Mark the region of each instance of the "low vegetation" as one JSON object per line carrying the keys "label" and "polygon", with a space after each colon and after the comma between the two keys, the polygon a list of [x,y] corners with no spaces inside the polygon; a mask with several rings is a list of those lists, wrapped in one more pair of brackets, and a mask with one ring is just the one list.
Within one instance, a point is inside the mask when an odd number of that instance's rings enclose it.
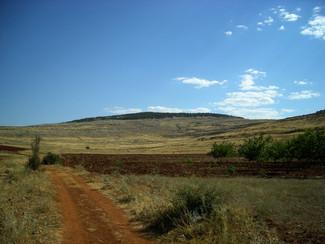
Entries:
{"label": "low vegetation", "polygon": [[49,152],[43,157],[42,162],[42,164],[49,165],[54,164],[58,164],[62,163],[62,157],[61,159],[60,155],[53,153]]}
{"label": "low vegetation", "polygon": [[163,243],[279,243],[283,240],[314,243],[320,242],[324,236],[325,218],[325,210],[323,202],[325,201],[325,192],[323,188],[324,180],[267,179],[257,178],[223,178],[167,177],[155,175],[149,175],[139,176],[114,174],[110,175],[96,175],[81,171],[93,187],[97,188],[128,210],[132,218],[142,223],[144,227],[152,233]]}
{"label": "low vegetation", "polygon": [[235,149],[235,145],[232,143],[227,142],[223,142],[219,144],[218,143],[214,143],[211,150],[210,154],[214,157],[216,158],[227,157],[234,156],[236,153]]}
{"label": "low vegetation", "polygon": [[57,243],[59,237],[58,233],[59,223],[59,219],[54,199],[55,195],[53,188],[47,174],[39,170],[35,171],[26,170],[24,166],[25,157],[14,155],[6,155],[0,162],[0,243]]}
{"label": "low vegetation", "polygon": [[[325,129],[316,128],[312,130],[307,130],[302,134],[290,139],[279,141],[274,140],[273,137],[261,135],[252,137],[245,140],[243,144],[239,145],[238,150],[237,149],[239,155],[244,157],[249,160],[269,161],[284,160],[325,160]],[[224,142],[219,144],[216,143],[212,145],[211,153],[215,158],[222,157],[232,156],[237,152],[233,144]]]}

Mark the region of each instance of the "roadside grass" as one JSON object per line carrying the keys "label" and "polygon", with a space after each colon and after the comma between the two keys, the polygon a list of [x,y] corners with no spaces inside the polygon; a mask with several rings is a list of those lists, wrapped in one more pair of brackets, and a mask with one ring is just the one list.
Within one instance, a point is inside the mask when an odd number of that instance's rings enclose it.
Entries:
{"label": "roadside grass", "polygon": [[41,171],[32,172],[25,168],[26,157],[17,155],[0,153],[0,170],[0,243],[58,243],[60,238],[59,229],[59,216],[55,205],[53,188],[47,175]]}
{"label": "roadside grass", "polygon": [[212,214],[208,217],[203,217],[198,221],[181,222],[166,232],[153,232],[162,243],[276,243],[280,243],[284,240],[304,241],[308,243],[319,242],[320,238],[324,238],[325,220],[325,191],[324,186],[325,180],[321,179],[306,180],[286,179],[269,179],[240,177],[232,178],[222,178],[170,177],[151,175],[140,176],[115,174],[109,175],[91,174],[79,169],[75,172],[81,172],[91,186],[99,190],[127,210],[131,219],[141,223],[143,228],[147,228],[160,218],[170,218],[170,225],[174,223],[171,218],[175,195],[181,189],[188,187],[207,186],[215,191],[222,200],[221,204],[217,204]]}

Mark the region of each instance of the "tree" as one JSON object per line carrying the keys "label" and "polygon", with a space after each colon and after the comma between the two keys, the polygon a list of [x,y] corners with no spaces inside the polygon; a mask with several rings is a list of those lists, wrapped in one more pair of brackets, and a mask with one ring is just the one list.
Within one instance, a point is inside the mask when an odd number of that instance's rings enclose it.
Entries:
{"label": "tree", "polygon": [[41,139],[40,136],[36,135],[34,139],[31,144],[32,155],[29,159],[27,163],[27,166],[29,169],[36,170],[38,169],[41,163],[40,157],[39,155],[40,147],[40,143]]}

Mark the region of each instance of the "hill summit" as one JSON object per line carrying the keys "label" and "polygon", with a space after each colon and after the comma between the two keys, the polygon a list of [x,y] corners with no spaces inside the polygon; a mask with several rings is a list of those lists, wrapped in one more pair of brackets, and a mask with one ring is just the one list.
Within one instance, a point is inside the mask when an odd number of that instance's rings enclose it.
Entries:
{"label": "hill summit", "polygon": [[205,117],[226,118],[234,118],[243,119],[242,117],[238,117],[229,115],[213,113],[171,113],[151,112],[142,112],[138,113],[126,114],[118,115],[106,116],[92,117],[75,120],[69,121],[69,123],[82,122],[88,122],[104,120],[127,120],[148,119],[155,119],[174,118],[185,117],[189,118],[200,117]]}

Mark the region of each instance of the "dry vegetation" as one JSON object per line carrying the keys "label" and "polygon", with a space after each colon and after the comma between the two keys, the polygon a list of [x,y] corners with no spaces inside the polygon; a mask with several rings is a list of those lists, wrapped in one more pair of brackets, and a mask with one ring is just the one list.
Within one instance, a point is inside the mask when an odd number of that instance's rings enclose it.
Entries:
{"label": "dry vegetation", "polygon": [[220,142],[224,140],[239,143],[249,136],[255,135],[259,133],[269,134],[275,138],[285,138],[293,136],[308,128],[325,127],[325,116],[321,115],[316,117],[305,117],[287,120],[273,121],[249,120],[237,118],[222,118],[206,117],[184,118],[149,119],[127,120],[108,120],[77,123],[67,123],[37,126],[17,127],[0,127],[0,144],[28,147],[32,138],[36,135],[42,136],[42,145],[41,152],[45,153],[50,151],[57,153],[119,153],[123,154],[128,153],[204,153],[208,152],[214,142]]}
{"label": "dry vegetation", "polygon": [[27,158],[23,156],[1,153],[0,158],[0,243],[57,243],[60,237],[58,233],[59,223],[58,211],[55,204],[54,197],[54,191],[50,181],[46,173],[39,171],[32,172],[26,169],[25,165]]}
{"label": "dry vegetation", "polygon": [[[137,221],[161,242],[166,243],[278,243],[286,242],[301,243],[325,243],[325,200],[324,179],[303,180],[293,179],[271,179],[240,177],[199,178],[193,177],[167,177],[155,175],[136,176],[132,175],[121,175],[117,172],[109,175],[93,174],[83,170],[70,170],[86,177],[91,185],[98,189],[124,207],[131,218]],[[308,128],[325,127],[325,115],[274,121],[258,121],[235,118],[214,118],[210,117],[126,120],[112,120],[23,127],[0,127],[0,145],[10,145],[28,148],[34,135],[40,135],[42,139],[41,154],[44,155],[49,152],[58,153],[95,153],[142,154],[205,153],[209,152],[213,143],[226,141],[238,145],[246,138],[260,133],[270,135],[276,139],[289,138],[301,133]],[[17,155],[1,153],[0,158],[0,243],[50,243],[59,240],[58,230],[59,224],[53,189],[47,176],[43,171],[29,172],[25,169],[26,156],[30,155],[30,151],[19,151]],[[193,164],[192,159],[187,159],[189,165]],[[168,223],[163,225],[156,223]]]}
{"label": "dry vegetation", "polygon": [[191,192],[198,190],[199,197],[204,197],[203,193],[207,187],[217,194],[219,200],[214,207],[213,215],[193,218],[186,222],[180,223],[168,231],[158,232],[154,230],[153,234],[163,243],[249,243],[279,243],[284,242],[307,243],[321,243],[325,241],[325,210],[324,203],[325,199],[324,180],[311,180],[244,178],[204,178],[166,177],[154,175],[141,176],[125,175],[99,175],[91,174],[79,168],[76,172],[87,178],[90,185],[112,198],[128,210],[130,217],[139,222],[146,227],[150,226],[159,217],[160,222],[164,218],[170,221],[169,225],[173,224],[172,218],[165,216],[173,207],[173,203],[176,193],[185,188],[189,188]]}

